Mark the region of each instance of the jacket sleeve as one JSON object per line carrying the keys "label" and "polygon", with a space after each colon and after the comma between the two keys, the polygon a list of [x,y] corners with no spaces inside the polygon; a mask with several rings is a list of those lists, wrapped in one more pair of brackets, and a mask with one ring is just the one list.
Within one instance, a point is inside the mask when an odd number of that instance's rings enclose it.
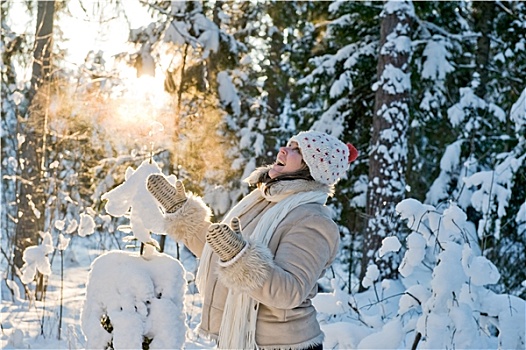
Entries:
{"label": "jacket sleeve", "polygon": [[235,262],[221,265],[218,270],[218,278],[224,285],[249,293],[252,298],[265,305],[282,309],[288,309],[296,307],[306,300],[324,271],[333,261],[339,245],[339,229],[329,217],[313,212],[306,213],[300,209],[293,216],[294,210],[289,214],[292,218],[287,218],[277,227],[275,235],[281,237],[274,256],[269,248],[249,240],[249,248]]}
{"label": "jacket sleeve", "polygon": [[174,213],[168,213],[164,215],[164,230],[171,238],[184,244],[198,257],[200,257],[205,243],[205,236],[208,228],[211,223],[211,219],[212,213],[209,207],[205,204],[201,198],[190,193],[184,205],[179,210]]}

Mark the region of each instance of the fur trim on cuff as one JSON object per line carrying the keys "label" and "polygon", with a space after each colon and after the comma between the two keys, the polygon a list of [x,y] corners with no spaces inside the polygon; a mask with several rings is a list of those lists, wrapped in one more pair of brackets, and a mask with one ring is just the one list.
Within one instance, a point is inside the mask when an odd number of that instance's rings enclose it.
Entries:
{"label": "fur trim on cuff", "polygon": [[212,215],[211,211],[201,198],[189,193],[186,203],[175,213],[166,213],[164,216],[164,231],[171,237],[177,241],[182,241],[199,233],[210,225],[210,220]]}
{"label": "fur trim on cuff", "polygon": [[273,256],[269,248],[259,243],[249,241],[247,249],[234,258],[238,260],[231,264],[227,263],[219,266],[217,272],[219,281],[229,288],[233,287],[243,292],[247,292],[262,287],[265,282],[269,278],[274,266]]}

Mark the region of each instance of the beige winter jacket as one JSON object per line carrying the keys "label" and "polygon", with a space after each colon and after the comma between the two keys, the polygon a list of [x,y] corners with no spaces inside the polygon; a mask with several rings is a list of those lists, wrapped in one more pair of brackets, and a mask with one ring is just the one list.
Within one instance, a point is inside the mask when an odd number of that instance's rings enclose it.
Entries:
{"label": "beige winter jacket", "polygon": [[[333,221],[327,208],[319,204],[304,204],[290,211],[277,227],[268,246],[273,256],[273,261],[257,261],[265,254],[257,254],[267,248],[250,241],[249,247],[235,263],[226,267],[220,266],[218,258],[214,253],[210,267],[214,270],[213,278],[209,278],[205,288],[200,332],[213,339],[217,339],[228,288],[235,288],[243,290],[260,303],[256,326],[256,343],[260,349],[301,349],[323,342],[323,336],[316,318],[316,312],[311,302],[317,291],[317,281],[333,261],[337,252],[339,243],[339,229]],[[166,231],[173,237],[183,242],[196,256],[200,257],[205,243],[205,235],[210,222],[210,211],[200,198],[191,196],[181,210],[167,217]],[[275,183],[270,187],[271,195],[278,195],[285,192],[326,191],[329,195],[333,188],[313,181],[301,180],[289,180]],[[244,235],[253,231],[263,214],[275,204],[263,198],[239,217]],[[257,173],[250,178],[258,178]]]}

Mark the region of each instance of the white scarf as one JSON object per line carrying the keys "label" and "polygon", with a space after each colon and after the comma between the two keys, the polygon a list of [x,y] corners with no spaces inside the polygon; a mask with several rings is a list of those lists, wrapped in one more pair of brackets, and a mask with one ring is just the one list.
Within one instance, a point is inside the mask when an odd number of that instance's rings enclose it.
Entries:
{"label": "white scarf", "polygon": [[[240,201],[226,216],[222,222],[229,224],[232,218],[243,214],[260,201],[264,199],[278,203],[264,213],[250,236],[252,240],[268,245],[277,226],[290,211],[303,204],[310,203],[316,203],[325,204],[329,194],[322,191],[312,191],[295,193],[286,195],[271,196],[265,195],[263,190],[256,189]],[[256,321],[259,303],[246,294],[229,289],[222,318],[218,341],[219,349],[256,349],[255,336]],[[196,283],[200,292],[204,292],[206,282],[210,275],[210,264],[212,252],[209,244],[205,244],[202,254],[196,279]]]}

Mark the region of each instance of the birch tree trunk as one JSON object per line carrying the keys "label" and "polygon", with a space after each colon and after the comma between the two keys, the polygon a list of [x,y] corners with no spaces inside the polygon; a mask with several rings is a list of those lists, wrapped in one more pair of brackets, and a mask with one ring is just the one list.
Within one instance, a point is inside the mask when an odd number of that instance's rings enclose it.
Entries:
{"label": "birch tree trunk", "polygon": [[369,180],[367,202],[368,223],[364,240],[360,279],[362,281],[369,265],[376,264],[380,272],[380,279],[397,277],[397,268],[399,263],[394,256],[378,257],[378,251],[384,238],[397,233],[398,229],[395,207],[405,196],[405,178],[407,155],[407,133],[409,117],[409,100],[411,88],[410,76],[411,38],[411,28],[414,11],[412,1],[389,1],[384,4],[381,23],[380,50],[377,68],[378,82],[373,86],[376,90],[371,142],[371,150],[369,158]]}
{"label": "birch tree trunk", "polygon": [[18,222],[16,230],[16,244],[14,254],[14,265],[20,268],[23,264],[22,256],[26,247],[38,244],[39,232],[43,231],[45,209],[42,170],[41,166],[43,153],[44,125],[44,118],[46,109],[45,100],[39,92],[39,88],[50,79],[51,70],[53,22],[55,9],[55,1],[39,1],[37,15],[31,84],[28,98],[30,107],[20,125],[20,134],[24,136],[24,141],[19,145],[20,185],[17,201],[18,209]]}

